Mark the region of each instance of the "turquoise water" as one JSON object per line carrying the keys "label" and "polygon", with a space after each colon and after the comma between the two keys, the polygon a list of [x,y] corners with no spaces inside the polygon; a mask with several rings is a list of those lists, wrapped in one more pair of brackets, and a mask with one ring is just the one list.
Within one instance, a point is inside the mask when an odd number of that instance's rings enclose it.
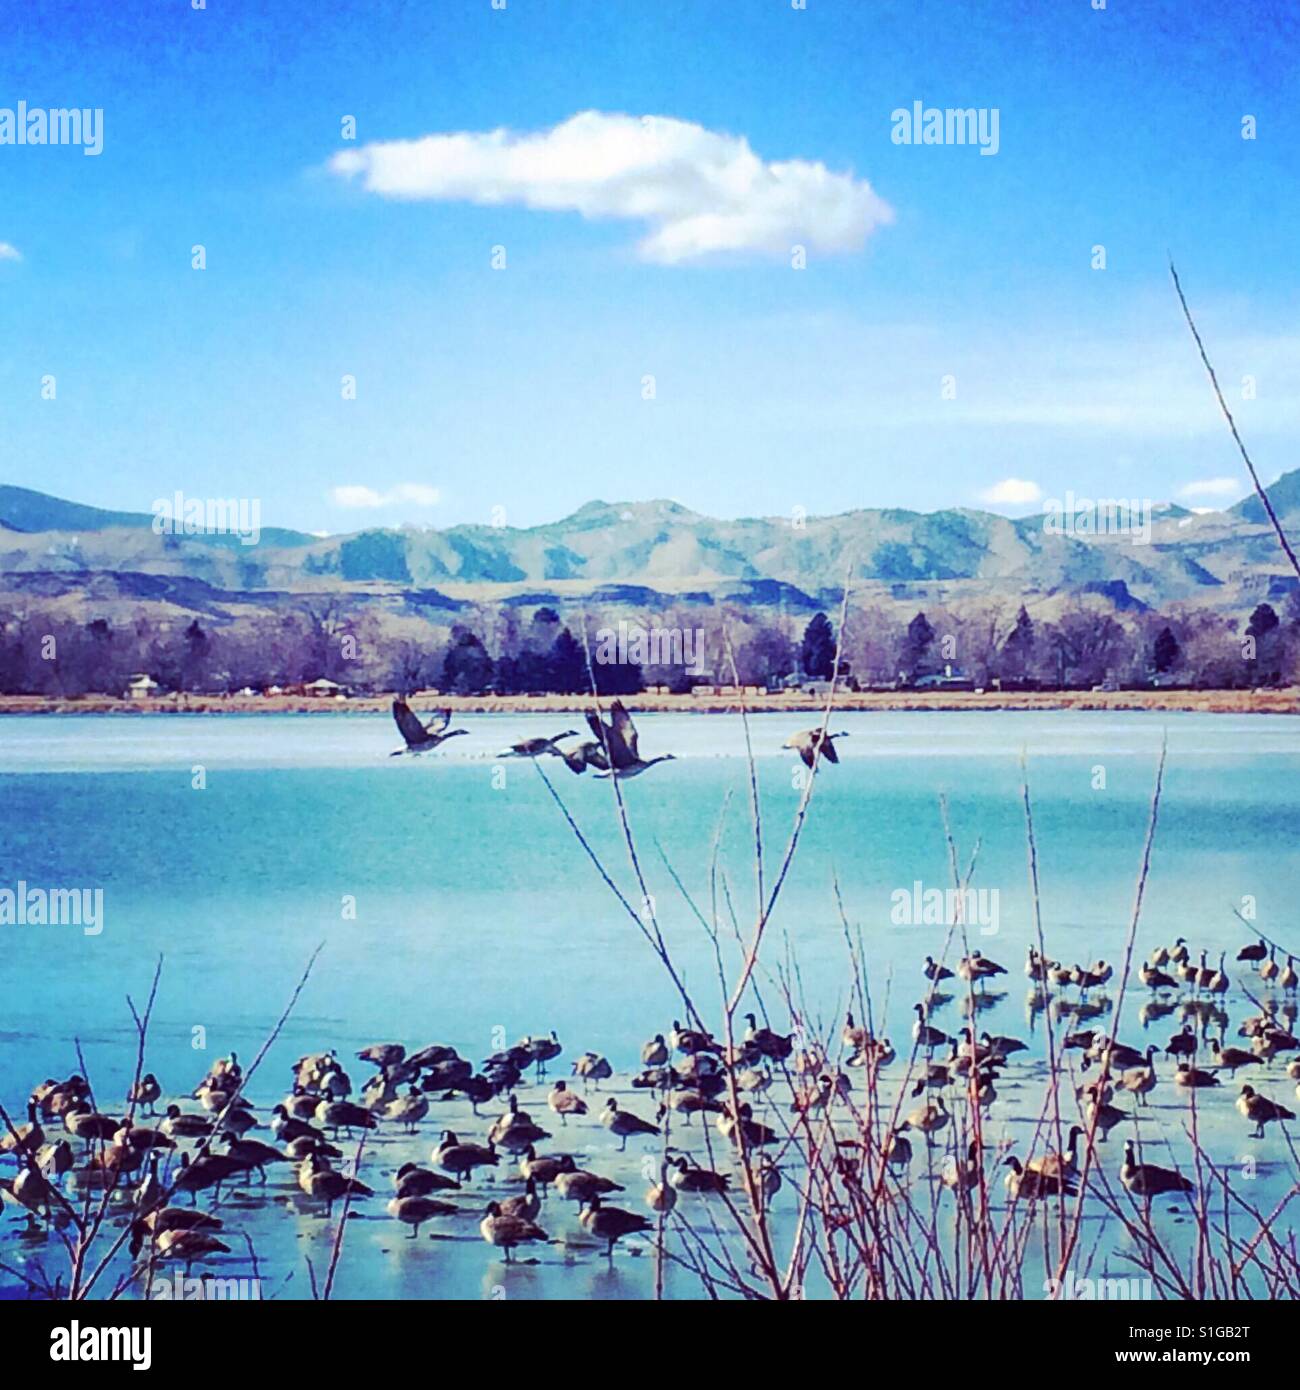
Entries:
{"label": "turquoise water", "polygon": [[[74,1070],[77,1036],[98,1090],[119,1095],[133,1064],[127,993],[142,1003],[157,955],[165,956],[148,1063],[169,1085],[192,1084],[213,1055],[256,1052],[317,943],[325,947],[296,1011],[265,1065],[266,1094],[280,1090],[293,1057],[324,1044],[348,1050],[377,1039],[450,1042],[474,1058],[521,1034],[557,1028],[570,1056],[588,1047],[629,1068],[641,1041],[681,1012],[644,940],[601,883],[531,765],[492,756],[515,737],[571,726],[570,717],[469,716],[445,754],[389,760],[396,733],[386,716],[187,716],[0,719],[0,886],[103,887],[105,928],[93,938],[70,926],[0,926],[0,1098],[14,1106],[40,1077]],[[846,1003],[850,974],[831,882],[837,875],[849,921],[862,931],[873,990],[896,1040],[905,1038],[923,955],[940,949],[944,927],[891,923],[892,892],[950,885],[938,800],[946,792],[963,860],[980,837],[975,886],[998,891],[998,929],[978,944],[1012,971],[1006,1000],[980,1017],[994,1032],[1026,1031],[1024,955],[1031,930],[1018,758],[1027,753],[1038,831],[1045,925],[1050,953],[1078,961],[1121,955],[1160,738],[1170,740],[1166,787],[1139,948],[1179,935],[1231,955],[1248,938],[1230,909],[1252,895],[1264,930],[1287,938],[1300,885],[1300,725],[1284,717],[997,712],[843,715],[842,763],[821,773],[807,828],[772,927],[774,966],[788,932],[812,1018],[832,1026]],[[706,1012],[718,999],[711,946],[662,865],[661,850],[707,912],[710,849],[730,792],[720,851],[743,930],[753,919],[752,846],[742,724],[732,716],[643,715],[642,751],[679,756],[623,787],[650,886],[673,953]],[[783,849],[798,800],[794,762],[778,745],[808,718],[766,715],[752,719],[771,873]],[[544,763],[573,814],[629,896],[639,898],[613,816],[610,786]]]}

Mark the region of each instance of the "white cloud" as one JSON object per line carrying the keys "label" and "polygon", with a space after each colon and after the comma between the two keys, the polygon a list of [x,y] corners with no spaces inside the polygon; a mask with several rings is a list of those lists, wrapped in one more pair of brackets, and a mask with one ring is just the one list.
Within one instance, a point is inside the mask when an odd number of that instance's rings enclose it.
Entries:
{"label": "white cloud", "polygon": [[1035,503],[1041,499],[1042,493],[1040,486],[1033,481],[1007,477],[979,494],[979,499],[985,503],[1007,505],[1022,505]]}
{"label": "white cloud", "polygon": [[1179,490],[1179,497],[1211,496],[1222,497],[1236,497],[1245,491],[1241,481],[1235,477],[1221,476],[1188,483]]}
{"label": "white cloud", "polygon": [[789,256],[792,244],[827,253],[857,250],[876,227],[893,222],[893,210],[865,181],[806,160],[764,161],[755,154],[747,140],[674,118],[585,111],[541,132],[493,131],[427,135],[420,139],[379,142],[335,154],[329,167],[342,177],[360,177],[365,190],[392,199],[454,201],[493,206],[515,204],[536,210],[577,212],[587,219],[616,218],[643,222],[650,230],[637,248],[644,259],[669,265],[723,252],[753,252]]}
{"label": "white cloud", "polygon": [[22,255],[15,246],[8,242],[0,241],[0,260],[22,261]]}
{"label": "white cloud", "polygon": [[420,483],[406,483],[398,485],[383,493],[364,485],[348,485],[336,486],[331,490],[330,499],[337,506],[347,509],[375,509],[399,503],[404,503],[427,507],[436,506],[440,500],[440,493],[437,488]]}

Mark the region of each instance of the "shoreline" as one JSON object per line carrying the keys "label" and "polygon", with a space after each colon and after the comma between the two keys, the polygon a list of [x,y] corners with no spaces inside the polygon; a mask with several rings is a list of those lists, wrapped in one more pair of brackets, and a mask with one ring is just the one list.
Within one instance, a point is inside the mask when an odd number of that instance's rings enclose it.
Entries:
{"label": "shoreline", "polygon": [[[1074,691],[947,691],[878,691],[837,693],[833,706],[837,712],[1048,711],[1180,712],[1300,715],[1300,687],[1274,690],[1165,690],[1096,692]],[[135,700],[98,695],[75,698],[0,695],[0,715],[85,714],[155,715],[202,714],[390,714],[390,695],[339,699],[290,695],[270,696],[183,695]],[[755,694],[724,690],[716,694],[643,694],[621,697],[631,713],[710,713],[824,712],[826,700],[802,692]],[[584,713],[592,707],[592,698],[569,695],[458,696],[419,692],[411,701],[418,709],[449,708],[455,714]],[[614,697],[601,698],[606,707]]]}

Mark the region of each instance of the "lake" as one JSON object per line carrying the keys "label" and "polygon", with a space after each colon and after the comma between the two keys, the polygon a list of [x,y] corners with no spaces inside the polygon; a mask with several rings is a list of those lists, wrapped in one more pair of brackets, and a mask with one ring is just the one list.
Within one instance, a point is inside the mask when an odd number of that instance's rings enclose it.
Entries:
{"label": "lake", "polygon": [[[568,1058],[590,1048],[633,1070],[641,1042],[682,1013],[674,991],[635,927],[601,882],[532,764],[495,756],[515,738],[578,727],[577,716],[464,716],[465,736],[422,758],[388,758],[400,741],[388,717],[330,716],[44,716],[0,718],[0,887],[103,888],[104,929],[92,937],[74,926],[0,925],[0,1097],[15,1116],[36,1080],[76,1070],[75,1036],[100,1095],[121,1096],[135,1064],[128,994],[142,1005],[157,955],[165,956],[147,1063],[172,1090],[189,1089],[217,1055],[256,1053],[318,943],[325,946],[297,1008],[249,1091],[264,1104],[285,1089],[289,1064],[303,1052],[334,1045],[344,1057],[371,1041],[447,1042],[476,1059],[524,1034],[557,1030]],[[1005,998],[980,1018],[993,1033],[1021,1034],[1040,1056],[1042,1024],[1026,1011],[1023,960],[1032,932],[1019,761],[1026,758],[1037,830],[1044,927],[1049,953],[1067,961],[1121,960],[1159,750],[1167,736],[1169,765],[1137,950],[1182,936],[1230,961],[1250,937],[1231,909],[1247,907],[1269,935],[1291,938],[1300,879],[1300,723],[1286,717],[1167,714],[947,712],[836,715],[841,763],[821,769],[803,839],[771,926],[770,967],[791,951],[811,1022],[838,1029],[852,984],[834,881],[852,930],[861,932],[872,991],[901,1053],[921,986],[920,961],[943,946],[944,925],[898,922],[897,901],[952,884],[938,801],[945,795],[963,864],[980,841],[973,885],[987,891],[978,948],[1010,969]],[[706,914],[714,839],[742,932],[753,926],[754,888],[745,734],[738,715],[642,715],[641,753],[677,756],[622,787],[651,893],[669,945],[702,1010],[716,1019],[718,987],[711,943],[666,870],[665,859]],[[812,716],[751,717],[771,882],[802,792],[797,759],[779,745]],[[621,888],[639,901],[608,785],[546,759],[541,766]],[[786,1022],[769,975],[756,981],[778,1027]]]}

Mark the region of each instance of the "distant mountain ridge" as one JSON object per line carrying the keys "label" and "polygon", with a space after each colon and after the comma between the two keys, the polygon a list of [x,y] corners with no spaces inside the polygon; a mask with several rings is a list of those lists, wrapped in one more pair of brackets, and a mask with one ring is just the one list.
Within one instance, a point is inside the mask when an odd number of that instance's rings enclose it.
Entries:
{"label": "distant mountain ridge", "polygon": [[[323,537],[281,528],[265,528],[257,546],[243,546],[236,536],[155,534],[152,514],[99,509],[19,487],[0,486],[0,571],[15,588],[18,576],[58,575],[61,588],[87,584],[91,575],[117,575],[126,589],[152,587],[142,576],[196,583],[212,594],[258,598],[331,590],[403,594],[420,606],[486,601],[520,604],[583,596],[624,606],[724,602],[797,610],[833,603],[851,563],[853,582],[898,598],[935,589],[961,594],[1090,593],[1123,609],[1181,601],[1222,606],[1288,582],[1285,563],[1257,499],[1249,497],[1227,511],[1199,515],[1167,503],[1154,512],[1150,544],[1134,545],[1130,536],[1049,535],[1042,514],[1015,519],[966,507],[923,513],[899,509],[861,509],[830,517],[717,519],[667,500],[615,503],[593,500],[563,519],[524,529],[461,524],[444,529],[376,528]],[[1281,477],[1269,490],[1276,509],[1300,531],[1300,469]]]}

